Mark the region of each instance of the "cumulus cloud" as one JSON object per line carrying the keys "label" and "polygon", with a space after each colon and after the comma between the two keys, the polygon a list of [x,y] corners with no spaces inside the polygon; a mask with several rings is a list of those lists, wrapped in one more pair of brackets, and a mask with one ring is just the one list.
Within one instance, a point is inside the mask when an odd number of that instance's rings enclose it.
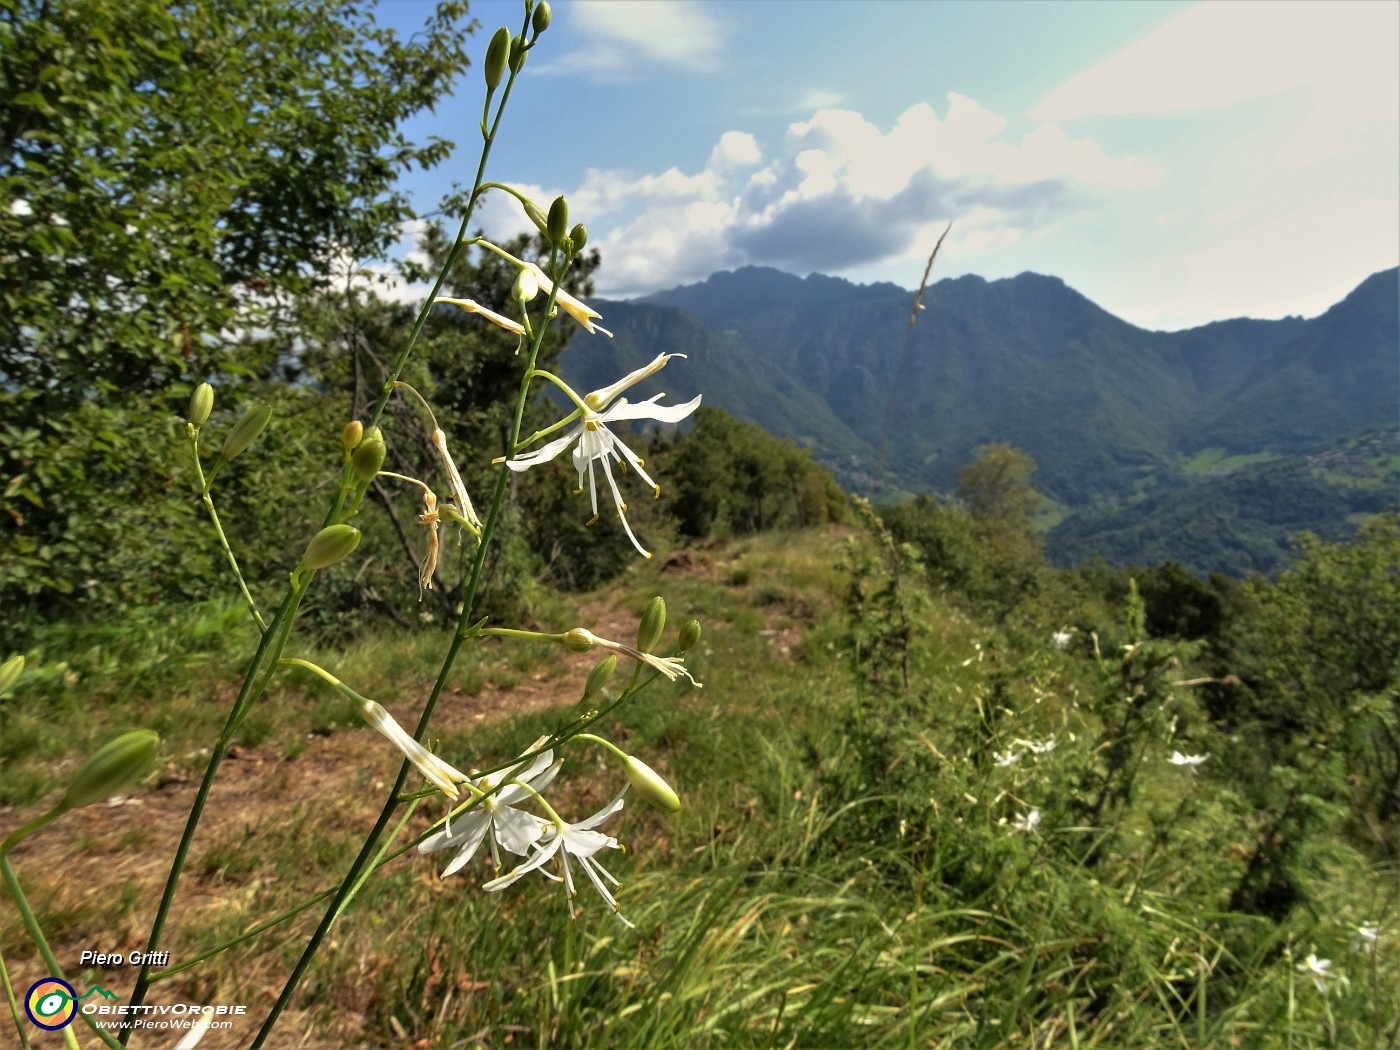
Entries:
{"label": "cumulus cloud", "polygon": [[693,0],[597,0],[571,5],[559,14],[572,20],[588,40],[586,46],[543,67],[540,71],[590,75],[604,79],[637,74],[647,65],[660,65],[671,71],[682,69],[694,72],[709,72],[718,69],[730,31],[728,23],[712,6]]}
{"label": "cumulus cloud", "polygon": [[886,132],[852,109],[827,108],[790,125],[782,143],[762,149],[753,135],[731,130],[720,137],[700,172],[686,173],[674,167],[657,175],[593,169],[568,197],[576,214],[587,216],[606,263],[597,280],[605,295],[633,295],[704,277],[718,269],[753,264],[837,274],[923,250],[933,228],[955,217],[963,255],[1013,243],[1050,225],[1100,196],[1155,184],[1162,174],[1155,165],[1130,157],[1110,157],[1094,140],[1072,138],[1054,126],[1037,128],[1016,141],[1002,140],[1008,122],[966,96],[951,94],[942,117],[926,102],[908,108]]}

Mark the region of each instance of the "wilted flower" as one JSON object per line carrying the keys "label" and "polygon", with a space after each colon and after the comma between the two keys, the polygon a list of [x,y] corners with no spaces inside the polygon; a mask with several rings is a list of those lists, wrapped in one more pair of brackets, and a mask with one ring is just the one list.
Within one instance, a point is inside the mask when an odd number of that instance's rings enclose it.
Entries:
{"label": "wilted flower", "polygon": [[[611,337],[611,332],[593,324],[591,319],[602,317],[599,313],[593,310],[585,304],[560,288],[555,294],[555,303],[572,317],[591,334],[600,332]],[[550,278],[534,263],[526,263],[526,269],[531,271],[540,289],[547,295],[554,290],[554,285]]]}
{"label": "wilted flower", "polygon": [[1330,960],[1318,958],[1315,953],[1310,953],[1303,963],[1298,964],[1297,970],[1310,978],[1319,992],[1324,994],[1328,991],[1327,981],[1335,977],[1330,971],[1331,964]]}
{"label": "wilted flower", "polygon": [[[578,824],[571,824],[555,816],[546,826],[543,836],[534,844],[535,854],[505,875],[484,884],[483,889],[490,891],[504,889],[532,870],[538,869],[548,877],[564,883],[568,901],[572,901],[577,895],[568,858],[573,857],[620,920],[630,928],[634,925],[621,914],[615,897],[603,880],[615,887],[621,885],[594,857],[603,848],[622,849],[617,840],[594,829],[623,808],[624,789],[603,809]],[[543,865],[558,854],[563,878],[542,871]]]}
{"label": "wilted flower", "polygon": [[650,419],[667,423],[676,423],[690,415],[701,403],[700,395],[684,405],[665,407],[656,403],[663,395],[658,394],[647,401],[633,405],[624,398],[607,407],[621,392],[659,370],[670,358],[684,355],[660,355],[649,364],[635,371],[613,385],[592,392],[583,399],[580,407],[581,421],[564,435],[531,452],[509,460],[507,464],[512,470],[521,471],[556,458],[563,450],[576,443],[572,456],[582,492],[585,470],[588,476],[594,522],[598,517],[595,463],[601,463],[624,529],[636,549],[646,558],[652,556],[636,538],[626,518],[627,506],[621,496],[611,469],[611,462],[616,460],[623,469],[629,464],[659,497],[661,487],[643,470],[643,461],[607,429],[607,423],[625,420]]}
{"label": "wilted flower", "polygon": [[600,637],[583,628],[574,628],[566,634],[569,646],[583,653],[596,646],[627,656],[656,670],[672,682],[684,675],[695,687],[701,687],[683,663],[683,657],[660,657],[642,651],[632,646]]}
{"label": "wilted flower", "polygon": [[[553,751],[545,751],[533,759],[528,766],[523,763],[500,772],[469,781],[473,795],[484,795],[476,805],[451,825],[425,839],[417,848],[423,854],[456,848],[457,853],[440,875],[445,878],[457,872],[470,861],[484,841],[488,841],[494,868],[501,868],[500,847],[520,856],[527,856],[531,848],[551,825],[540,817],[515,808],[516,804],[543,790],[553,781],[563,762],[553,762]],[[492,793],[497,784],[505,785]]]}
{"label": "wilted flower", "polygon": [[522,324],[484,307],[470,299],[439,297],[434,300],[435,303],[444,303],[459,306],[467,312],[473,314],[478,314],[494,324],[518,335],[525,335],[525,330]]}
{"label": "wilted flower", "polygon": [[458,796],[457,784],[469,779],[466,775],[426,749],[422,744],[412,738],[381,705],[373,701],[364,700],[360,705],[360,711],[365,721],[392,742],[434,787],[453,800]]}

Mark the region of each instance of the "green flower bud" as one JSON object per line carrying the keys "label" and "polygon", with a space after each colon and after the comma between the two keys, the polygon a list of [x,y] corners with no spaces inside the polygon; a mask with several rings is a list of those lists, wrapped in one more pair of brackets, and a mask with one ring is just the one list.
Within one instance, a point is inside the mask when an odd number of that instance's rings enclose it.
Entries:
{"label": "green flower bud", "polygon": [[693,619],[683,625],[679,633],[679,648],[683,653],[692,649],[699,643],[701,635],[701,625],[697,620]]}
{"label": "green flower bud", "polygon": [[527,50],[526,42],[522,36],[517,35],[510,41],[510,55],[509,62],[511,70],[517,73],[522,69],[525,62]]}
{"label": "green flower bud", "polygon": [[569,235],[575,251],[582,251],[586,245],[588,237],[586,227],[581,223],[575,225]]}
{"label": "green flower bud", "polygon": [[638,648],[643,652],[649,653],[660,640],[665,626],[666,609],[664,599],[658,595],[652,599],[645,610],[638,629]]}
{"label": "green flower bud", "polygon": [[352,466],[355,477],[362,485],[368,485],[378,473],[384,462],[387,452],[382,432],[378,426],[372,426],[363,431],[363,435],[352,455]]}
{"label": "green flower bud", "polygon": [[512,296],[515,301],[522,304],[531,301],[537,296],[539,289],[538,281],[532,269],[522,268],[518,273],[512,288]]}
{"label": "green flower bud", "polygon": [[338,562],[350,554],[357,546],[361,538],[360,530],[345,524],[335,524],[322,529],[309,543],[300,563],[301,568],[317,570],[326,568]]}
{"label": "green flower bud", "polygon": [[595,644],[592,637],[584,629],[576,628],[565,633],[562,637],[562,643],[572,651],[581,653],[591,650]]}
{"label": "green flower bud", "polygon": [[545,215],[534,202],[525,198],[522,202],[522,206],[527,216],[542,235],[549,236],[548,222]]}
{"label": "green flower bud", "polygon": [[548,236],[551,242],[558,247],[568,234],[568,206],[566,200],[563,196],[558,196],[551,205],[548,217]]}
{"label": "green flower bud", "polygon": [[214,398],[214,392],[212,386],[206,382],[202,382],[194,390],[191,397],[188,410],[188,421],[196,428],[202,427],[211,414]]}
{"label": "green flower bud", "polygon": [[584,690],[583,699],[588,699],[603,689],[614,673],[617,666],[617,656],[610,654],[598,663],[590,674]]}
{"label": "green flower bud", "polygon": [[624,761],[624,770],[631,786],[650,804],[656,808],[666,812],[675,813],[681,809],[681,803],[677,794],[664,779],[645,763],[628,755]]}
{"label": "green flower bud", "polygon": [[221,458],[226,461],[233,459],[251,445],[265,428],[270,419],[271,413],[270,406],[258,405],[246,412],[231,429],[225,439],[221,452]]}
{"label": "green flower bud", "polygon": [[552,12],[548,0],[541,0],[532,15],[532,26],[533,32],[537,36],[547,30],[552,20]]}
{"label": "green flower bud", "polygon": [[5,695],[17,681],[24,670],[25,662],[24,656],[16,653],[0,665],[0,696]]}
{"label": "green flower bud", "polygon": [[156,755],[159,744],[159,735],[151,730],[135,730],[113,739],[92,755],[74,775],[60,805],[65,809],[77,809],[105,799],[146,772]]}
{"label": "green flower bud", "polygon": [[353,420],[345,425],[342,432],[342,443],[346,453],[351,453],[360,443],[364,434],[363,424],[357,420]]}
{"label": "green flower bud", "polygon": [[511,45],[511,35],[507,27],[501,27],[494,34],[488,46],[484,68],[486,83],[489,91],[494,91],[503,78],[507,59]]}

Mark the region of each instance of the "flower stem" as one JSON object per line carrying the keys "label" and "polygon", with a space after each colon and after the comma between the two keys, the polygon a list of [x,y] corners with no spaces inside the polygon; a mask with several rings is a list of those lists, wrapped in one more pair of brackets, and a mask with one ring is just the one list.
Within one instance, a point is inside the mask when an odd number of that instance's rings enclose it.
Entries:
{"label": "flower stem", "polygon": [[[41,930],[7,856],[0,855],[0,873],[26,928],[39,950],[53,977],[63,980],[63,972]],[[120,1050],[121,1044],[108,1032],[97,1027],[91,1017],[78,1011],[84,1019],[106,1046]]]}
{"label": "flower stem", "polygon": [[20,1041],[23,1050],[32,1050],[20,1013],[19,1008],[2,954],[0,952],[0,980],[3,984],[5,994]]}
{"label": "flower stem", "polygon": [[200,460],[198,431],[191,426],[192,457],[202,499],[245,601],[254,620],[262,631],[267,631],[267,625],[257,608],[223,528],[213,502],[211,493],[212,477],[206,482]]}

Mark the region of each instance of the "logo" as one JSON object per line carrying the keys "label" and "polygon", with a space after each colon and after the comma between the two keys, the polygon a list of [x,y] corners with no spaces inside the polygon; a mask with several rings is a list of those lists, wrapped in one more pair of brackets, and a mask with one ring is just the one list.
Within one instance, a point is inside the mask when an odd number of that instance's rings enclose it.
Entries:
{"label": "logo", "polygon": [[25,997],[25,1009],[30,1021],[38,1027],[47,1030],[59,1030],[68,1026],[76,1016],[78,1003],[95,993],[109,1000],[115,1000],[121,997],[99,986],[93,986],[80,996],[75,991],[66,981],[52,977],[45,977],[31,985]]}

